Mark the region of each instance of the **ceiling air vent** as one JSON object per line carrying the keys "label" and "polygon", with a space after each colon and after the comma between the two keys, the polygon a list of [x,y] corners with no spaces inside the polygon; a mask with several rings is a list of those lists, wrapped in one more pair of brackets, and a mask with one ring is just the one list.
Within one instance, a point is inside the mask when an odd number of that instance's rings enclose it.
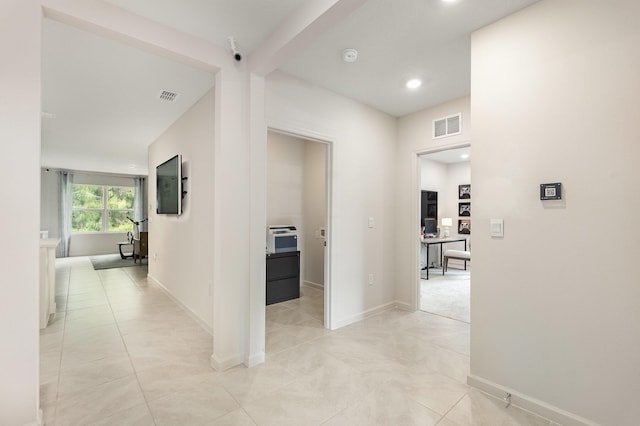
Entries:
{"label": "ceiling air vent", "polygon": [[179,97],[179,93],[174,92],[166,90],[162,90],[159,95],[159,99],[164,101],[173,102]]}
{"label": "ceiling air vent", "polygon": [[461,126],[461,113],[441,118],[434,120],[433,125],[433,138],[435,139],[454,135],[461,134],[462,131]]}

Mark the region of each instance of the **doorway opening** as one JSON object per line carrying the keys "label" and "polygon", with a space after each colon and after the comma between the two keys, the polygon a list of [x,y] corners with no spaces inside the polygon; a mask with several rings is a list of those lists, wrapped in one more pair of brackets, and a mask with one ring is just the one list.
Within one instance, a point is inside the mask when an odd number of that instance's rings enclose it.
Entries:
{"label": "doorway opening", "polygon": [[[294,294],[285,296],[272,304],[269,300],[269,256],[267,262],[267,299],[265,348],[267,353],[273,353],[301,343],[300,339],[323,334],[325,328],[330,328],[330,262],[328,238],[330,234],[330,163],[331,143],[324,141],[270,128],[267,135],[267,177],[266,181],[267,197],[266,220],[267,226],[284,226],[297,232],[297,250],[299,254],[299,298]],[[291,327],[305,328],[305,332],[291,337]]]}
{"label": "doorway opening", "polygon": [[471,180],[471,151],[469,146],[421,154],[418,159],[419,168],[420,210],[421,239],[418,248],[420,273],[418,285],[418,306],[419,310],[470,323],[470,300],[471,262],[452,258],[445,262],[444,255],[449,249],[470,253],[471,237],[472,192],[470,184]]}

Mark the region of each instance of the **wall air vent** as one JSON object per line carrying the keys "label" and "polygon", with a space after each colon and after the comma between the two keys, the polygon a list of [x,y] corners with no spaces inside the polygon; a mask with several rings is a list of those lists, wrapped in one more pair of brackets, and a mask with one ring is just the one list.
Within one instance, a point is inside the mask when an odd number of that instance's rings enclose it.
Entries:
{"label": "wall air vent", "polygon": [[159,99],[165,101],[171,102],[175,102],[178,97],[179,97],[179,93],[174,92],[166,90],[162,90],[159,95]]}
{"label": "wall air vent", "polygon": [[433,138],[435,139],[454,135],[461,134],[462,130],[461,113],[437,119],[433,121]]}

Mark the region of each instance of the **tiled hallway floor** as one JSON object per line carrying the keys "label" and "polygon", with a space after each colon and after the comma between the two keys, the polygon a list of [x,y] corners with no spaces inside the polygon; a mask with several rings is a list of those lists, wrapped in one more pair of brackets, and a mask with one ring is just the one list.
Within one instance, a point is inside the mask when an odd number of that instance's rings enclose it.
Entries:
{"label": "tiled hallway floor", "polygon": [[47,425],[316,425],[550,425],[547,421],[513,407],[505,409],[502,402],[471,389],[465,384],[469,366],[469,324],[421,312],[411,313],[391,310],[336,331],[325,330],[322,326],[322,292],[305,288],[303,298],[267,307],[267,362],[251,369],[240,366],[224,372],[215,372],[210,366],[212,338],[161,290],[146,280],[146,267],[135,267],[94,271],[88,258],[71,258],[57,260],[57,297],[58,313],[54,322],[41,333],[41,403]]}

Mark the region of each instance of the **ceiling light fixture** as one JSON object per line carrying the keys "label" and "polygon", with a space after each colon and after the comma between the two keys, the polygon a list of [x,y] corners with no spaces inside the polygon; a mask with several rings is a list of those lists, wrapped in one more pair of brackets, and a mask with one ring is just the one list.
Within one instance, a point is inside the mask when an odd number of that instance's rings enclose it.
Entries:
{"label": "ceiling light fixture", "polygon": [[459,157],[462,159],[467,159],[471,156],[468,154],[463,154]]}
{"label": "ceiling light fixture", "polygon": [[342,53],[342,60],[348,63],[352,63],[356,61],[358,56],[358,52],[356,49],[350,48],[346,48],[348,49],[344,49]]}
{"label": "ceiling light fixture", "polygon": [[415,78],[408,81],[407,80],[406,87],[409,89],[414,90],[422,86],[422,81],[419,79]]}

